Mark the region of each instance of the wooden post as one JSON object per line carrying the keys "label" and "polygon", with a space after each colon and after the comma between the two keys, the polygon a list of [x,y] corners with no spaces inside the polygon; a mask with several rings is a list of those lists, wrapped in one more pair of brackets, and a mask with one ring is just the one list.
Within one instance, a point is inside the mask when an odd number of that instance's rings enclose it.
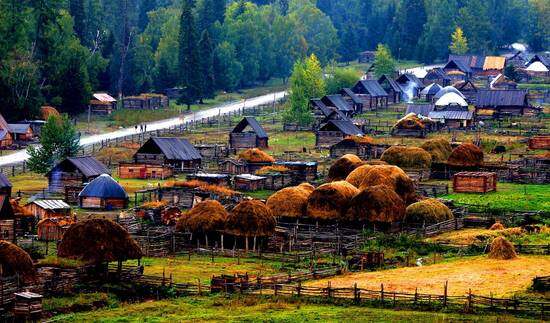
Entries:
{"label": "wooden post", "polygon": [[354,283],[354,299],[355,303],[358,303],[359,302],[358,297],[358,292],[357,283]]}
{"label": "wooden post", "polygon": [[444,285],[444,293],[443,306],[446,307],[447,305],[448,288],[448,281],[446,281]]}
{"label": "wooden post", "polygon": [[382,282],[381,287],[381,302],[383,305],[384,301],[384,286]]}
{"label": "wooden post", "polygon": [[472,297],[471,289],[469,289],[467,300],[467,311],[470,312],[472,311],[473,300]]}

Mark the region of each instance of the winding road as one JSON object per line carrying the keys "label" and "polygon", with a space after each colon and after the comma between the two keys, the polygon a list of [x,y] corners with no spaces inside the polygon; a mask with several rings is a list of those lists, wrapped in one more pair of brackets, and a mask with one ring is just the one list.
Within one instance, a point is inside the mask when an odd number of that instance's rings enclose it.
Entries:
{"label": "winding road", "polygon": [[[204,118],[227,114],[236,111],[245,107],[249,108],[272,103],[284,97],[288,93],[283,91],[268,94],[261,96],[244,100],[234,103],[230,103],[203,110],[184,115],[179,117],[146,123],[147,132],[152,132],[158,130],[165,129],[188,122],[200,120]],[[86,146],[98,143],[104,140],[125,137],[134,134],[141,133],[140,128],[130,127],[115,131],[97,135],[85,136],[81,138],[80,143],[82,146]],[[16,164],[26,161],[29,157],[26,151],[20,151],[12,154],[0,157],[0,166],[4,166]]]}

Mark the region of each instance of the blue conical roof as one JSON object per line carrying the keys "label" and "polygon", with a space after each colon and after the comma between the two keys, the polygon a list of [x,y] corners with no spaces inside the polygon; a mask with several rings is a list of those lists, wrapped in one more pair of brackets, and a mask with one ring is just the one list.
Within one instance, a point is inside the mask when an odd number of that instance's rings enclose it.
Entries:
{"label": "blue conical roof", "polygon": [[111,198],[124,199],[129,197],[123,187],[118,183],[110,176],[106,174],[102,174],[102,175],[93,180],[80,192],[79,197],[88,197],[107,198]]}

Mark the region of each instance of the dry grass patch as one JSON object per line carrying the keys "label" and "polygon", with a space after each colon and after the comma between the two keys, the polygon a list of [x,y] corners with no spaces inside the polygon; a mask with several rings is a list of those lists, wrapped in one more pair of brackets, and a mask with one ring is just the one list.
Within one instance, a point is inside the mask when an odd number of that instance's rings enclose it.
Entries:
{"label": "dry grass patch", "polygon": [[474,244],[483,244],[496,237],[502,236],[507,237],[511,237],[524,235],[526,233],[520,228],[513,228],[497,230],[473,228],[447,232],[425,240],[428,242],[434,242],[447,243],[459,245]]}

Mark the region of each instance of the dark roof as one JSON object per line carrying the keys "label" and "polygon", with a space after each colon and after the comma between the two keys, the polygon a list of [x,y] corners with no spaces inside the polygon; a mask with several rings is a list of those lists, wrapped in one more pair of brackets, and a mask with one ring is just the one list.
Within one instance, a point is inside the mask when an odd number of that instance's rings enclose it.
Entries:
{"label": "dark roof", "polygon": [[447,80],[451,78],[445,73],[443,69],[438,67],[439,68],[436,68],[429,70],[424,78],[425,80],[428,79],[428,80],[433,79],[443,79]]}
{"label": "dark roof", "polygon": [[407,107],[405,115],[407,115],[411,113],[415,113],[417,115],[421,115],[427,117],[430,112],[434,110],[434,105],[432,104],[408,104]]}
{"label": "dark roof", "polygon": [[127,199],[128,197],[126,192],[119,183],[118,183],[110,176],[106,174],[103,174],[92,181],[80,192],[79,197],[89,197],[106,198]]}
{"label": "dark roof", "polygon": [[202,158],[199,151],[190,143],[186,139],[173,137],[151,137],[136,153],[145,153],[152,150],[155,150],[155,146],[159,151],[157,152],[164,155],[166,159],[171,160],[201,160]]}
{"label": "dark roof", "polygon": [[384,82],[385,81],[387,81],[391,88],[396,92],[403,92],[403,90],[399,84],[394,80],[386,75],[382,75],[378,80],[378,82],[381,86]]}
{"label": "dark roof", "polygon": [[26,123],[22,124],[9,124],[10,132],[17,134],[26,134],[30,127],[30,124]]}
{"label": "dark roof", "polygon": [[352,90],[357,94],[357,93],[368,94],[375,97],[378,97],[389,96],[376,80],[361,80],[354,86]]}
{"label": "dark roof", "polygon": [[422,95],[434,95],[438,93],[442,88],[439,84],[435,83],[432,83],[424,88],[420,93]]}
{"label": "dark roof", "polygon": [[400,84],[406,84],[407,82],[411,82],[416,84],[417,86],[417,88],[424,88],[424,85],[420,79],[413,74],[409,73],[405,73],[405,74],[400,75],[395,81]]}
{"label": "dark roof", "polygon": [[326,118],[327,119],[348,119],[346,115],[342,112],[334,107],[330,107],[328,106],[319,99],[311,99],[310,102],[321,111],[321,112]]}
{"label": "dark roof", "polygon": [[448,60],[449,61],[453,60],[456,62],[460,62],[465,66],[472,68],[480,69],[484,69],[483,68],[485,61],[485,56],[473,55],[458,55],[450,54]]}
{"label": "dark roof", "polygon": [[348,104],[341,95],[337,94],[333,95],[329,95],[325,96],[320,100],[328,106],[331,106],[336,108],[341,111],[354,111],[353,107]]}
{"label": "dark roof", "polygon": [[7,187],[11,188],[12,186],[11,182],[9,180],[6,175],[0,172],[0,188],[5,188]]}
{"label": "dark roof", "polygon": [[14,211],[12,206],[7,195],[0,195],[0,220],[10,220],[15,219]]}
{"label": "dark roof", "polygon": [[443,111],[433,111],[428,114],[429,119],[437,119],[458,120],[472,120],[473,118],[473,113],[474,112],[470,111],[447,110]]}
{"label": "dark roof", "polygon": [[460,81],[456,83],[453,85],[457,90],[461,91],[465,91],[469,90],[467,88],[468,84],[472,90],[477,91],[478,89],[476,85],[470,80],[466,80],[464,81]]}
{"label": "dark roof", "polygon": [[528,106],[527,97],[527,90],[481,90],[477,92],[476,107],[488,107],[511,106]]}
{"label": "dark roof", "polygon": [[258,138],[268,138],[268,135],[258,122],[254,117],[244,117],[235,127],[232,131],[232,133],[241,133],[248,126],[250,126]]}
{"label": "dark roof", "polygon": [[348,135],[364,135],[364,133],[356,126],[350,121],[348,120],[330,120],[330,121],[319,129],[322,131],[331,131],[331,128],[336,129],[342,132],[343,134]]}
{"label": "dark roof", "polygon": [[471,68],[462,61],[456,60],[449,60],[443,68],[445,69],[450,68],[456,68],[461,71],[465,73],[470,73],[472,72]]}
{"label": "dark roof", "polygon": [[103,164],[99,161],[93,157],[89,156],[83,157],[69,157],[62,161],[52,168],[48,174],[51,174],[55,169],[55,171],[73,167],[80,171],[87,178],[91,177],[95,177],[99,176],[103,174],[110,174],[110,170]]}
{"label": "dark roof", "polygon": [[343,96],[348,96],[355,104],[359,104],[362,103],[362,102],[358,96],[349,88],[344,88],[339,91],[339,93]]}
{"label": "dark roof", "polygon": [[544,65],[550,68],[550,58],[540,54],[536,54],[528,61],[527,66],[537,61],[539,61]]}

